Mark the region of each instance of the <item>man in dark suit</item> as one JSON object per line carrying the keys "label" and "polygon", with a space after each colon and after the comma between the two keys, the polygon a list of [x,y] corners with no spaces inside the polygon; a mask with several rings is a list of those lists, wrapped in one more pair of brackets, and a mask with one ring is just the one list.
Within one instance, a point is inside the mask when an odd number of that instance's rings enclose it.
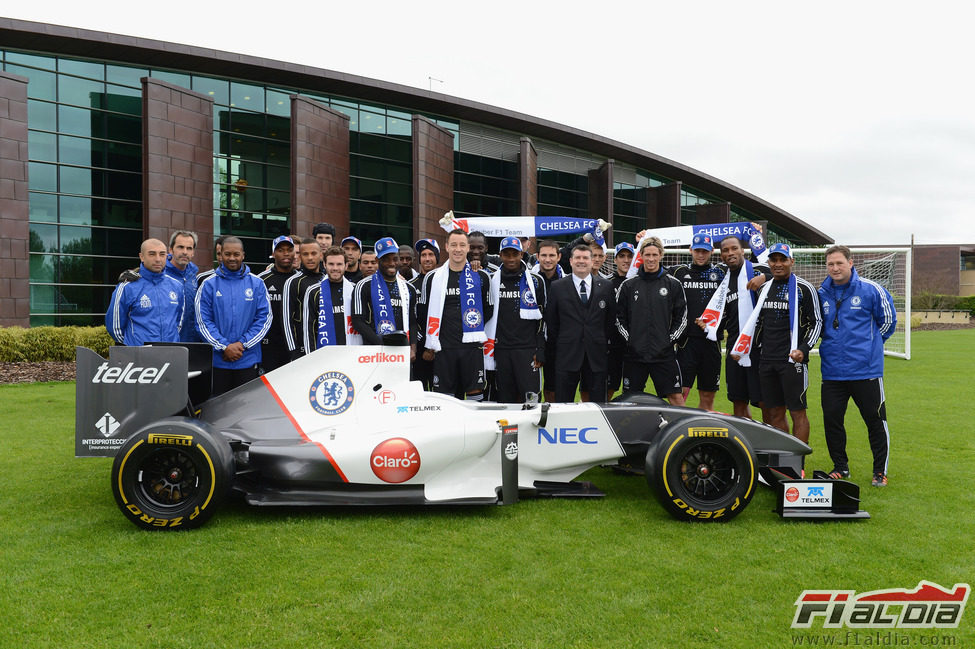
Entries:
{"label": "man in dark suit", "polygon": [[605,403],[608,366],[608,341],[615,323],[616,313],[615,296],[611,282],[592,274],[592,252],[588,245],[578,245],[571,250],[570,263],[572,274],[552,283],[545,318],[549,337],[555,341],[557,364],[555,398],[557,402],[573,402],[581,378],[581,390],[588,393],[592,401]]}

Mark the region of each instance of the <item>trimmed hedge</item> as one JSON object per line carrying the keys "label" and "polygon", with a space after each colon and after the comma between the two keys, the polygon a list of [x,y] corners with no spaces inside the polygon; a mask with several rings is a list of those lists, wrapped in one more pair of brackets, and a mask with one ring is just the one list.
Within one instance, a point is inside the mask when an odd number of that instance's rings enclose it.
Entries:
{"label": "trimmed hedge", "polygon": [[62,327],[44,326],[29,328],[13,327],[0,329],[0,362],[75,361],[75,346],[88,347],[105,358],[108,354],[108,348],[114,343],[104,327],[89,327],[67,326]]}

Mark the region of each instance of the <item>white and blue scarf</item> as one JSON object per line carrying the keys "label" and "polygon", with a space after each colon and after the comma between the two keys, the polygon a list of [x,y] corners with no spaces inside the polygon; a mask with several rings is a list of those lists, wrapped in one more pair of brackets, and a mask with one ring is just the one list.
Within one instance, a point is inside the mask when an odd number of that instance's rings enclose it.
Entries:
{"label": "white and blue scarf", "polygon": [[[316,286],[319,290],[319,296],[314,314],[316,319],[314,346],[309,336],[309,327],[304,327],[305,338],[304,342],[306,353],[325,346],[338,344],[335,328],[334,311],[328,277],[326,277]],[[348,280],[343,277],[343,309],[346,331],[346,345],[362,345],[362,338],[351,325],[351,301],[354,285]],[[305,318],[312,317],[312,310],[308,300],[313,290],[309,289],[304,296],[303,311]]]}
{"label": "white and blue scarf", "polygon": [[[466,263],[459,279],[460,288],[461,320],[463,334],[462,342],[486,342],[487,338],[485,334],[480,275],[471,270],[470,263]],[[439,336],[448,279],[450,274],[449,263],[433,271],[434,276],[430,281],[430,295],[428,301],[429,310],[426,325],[426,335],[424,346],[435,351],[441,351]]]}
{"label": "white and blue scarf", "polygon": [[[723,317],[730,285],[730,269],[724,276],[701,316],[706,325],[705,332],[708,339],[712,341],[717,341],[717,331]],[[751,261],[745,260],[738,273],[737,282],[738,308],[738,328],[739,332],[743,331],[746,323],[753,310],[754,300],[752,293],[747,288],[748,283],[754,275],[754,269]]]}
{"label": "white and blue scarf", "polygon": [[[731,353],[738,355],[738,364],[746,368],[752,364],[749,355],[752,348],[754,334],[760,312],[774,281],[769,281],[763,288],[760,294],[756,305],[745,324],[742,328]],[[789,315],[791,333],[790,340],[790,351],[798,348],[798,291],[796,278],[795,274],[790,274],[788,282],[788,293]],[[793,362],[790,357],[783,360]]]}
{"label": "white and blue scarf", "polygon": [[[497,324],[500,310],[500,290],[502,269],[491,276],[490,292],[495,309],[485,328],[487,339],[484,347],[485,370],[495,370],[494,350],[496,343],[496,336]],[[519,315],[522,319],[531,320],[540,320],[542,316],[537,300],[534,280],[530,279],[530,274],[524,271],[524,265],[519,282],[519,292],[520,296]]]}

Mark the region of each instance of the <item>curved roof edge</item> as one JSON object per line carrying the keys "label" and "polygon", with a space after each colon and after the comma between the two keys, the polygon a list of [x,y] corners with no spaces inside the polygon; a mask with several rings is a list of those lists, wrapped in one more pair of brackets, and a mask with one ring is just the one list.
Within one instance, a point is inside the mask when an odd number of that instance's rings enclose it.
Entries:
{"label": "curved roof edge", "polygon": [[488,125],[532,137],[536,137],[587,151],[686,183],[694,188],[735,204],[815,245],[834,243],[831,237],[793,215],[754,195],[719,179],[677,162],[627,144],[554,122],[510,110],[399,84],[293,63],[156,40],[0,17],[0,47],[38,51],[161,68],[180,69],[216,76],[229,77],[312,90],[403,107]]}

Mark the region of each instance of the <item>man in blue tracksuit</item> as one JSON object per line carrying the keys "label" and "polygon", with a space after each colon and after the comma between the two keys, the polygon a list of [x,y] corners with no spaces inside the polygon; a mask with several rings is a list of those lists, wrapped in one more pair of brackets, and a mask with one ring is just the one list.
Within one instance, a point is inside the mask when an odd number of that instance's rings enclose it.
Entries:
{"label": "man in blue tracksuit", "polygon": [[844,246],[834,246],[826,250],[827,277],[818,290],[824,321],[820,348],[822,379],[821,400],[824,418],[825,438],[834,467],[829,476],[834,479],[848,478],[850,474],[846,447],[845,414],[850,396],[854,400],[867,427],[869,440],[874,459],[872,485],[878,487],[886,486],[889,449],[889,431],[887,426],[883,380],[883,345],[896,329],[896,312],[892,298],[888,291],[875,282],[859,277],[852,263],[850,249]]}
{"label": "man in blue tracksuit", "polygon": [[139,256],[141,261],[138,275],[133,274],[131,279],[122,281],[114,290],[105,318],[105,325],[112,338],[119,344],[130,346],[139,346],[147,342],[179,342],[181,328],[192,325],[183,322],[184,296],[182,284],[164,272],[167,261],[167,250],[164,243],[156,239],[148,239],[142,243]]}
{"label": "man in blue tracksuit", "polygon": [[272,323],[268,294],[262,279],[252,274],[244,264],[243,244],[237,237],[229,237],[224,240],[222,248],[222,262],[214,274],[204,281],[197,291],[196,304],[197,326],[201,337],[213,347],[213,396],[219,395],[258,377],[261,360],[261,343]]}
{"label": "man in blue tracksuit", "polygon": [[183,285],[184,293],[184,302],[183,325],[180,332],[180,342],[200,342],[195,323],[195,296],[197,288],[197,280],[198,268],[192,261],[198,239],[196,233],[182,230],[174,232],[171,236],[169,244],[169,255],[165,268],[165,273],[178,281]]}

